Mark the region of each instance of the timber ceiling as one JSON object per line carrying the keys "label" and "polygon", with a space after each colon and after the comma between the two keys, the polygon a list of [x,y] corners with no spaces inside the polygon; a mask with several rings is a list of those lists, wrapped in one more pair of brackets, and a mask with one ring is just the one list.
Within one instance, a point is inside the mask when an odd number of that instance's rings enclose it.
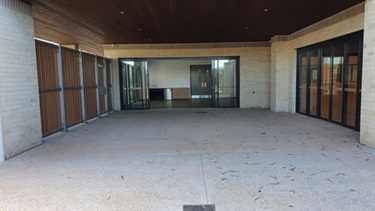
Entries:
{"label": "timber ceiling", "polygon": [[32,5],[35,29],[35,36],[62,44],[80,44],[84,43],[101,44],[179,43],[226,42],[269,41],[274,35],[287,35],[326,18],[350,7],[365,1],[363,0],[21,0],[26,3]]}

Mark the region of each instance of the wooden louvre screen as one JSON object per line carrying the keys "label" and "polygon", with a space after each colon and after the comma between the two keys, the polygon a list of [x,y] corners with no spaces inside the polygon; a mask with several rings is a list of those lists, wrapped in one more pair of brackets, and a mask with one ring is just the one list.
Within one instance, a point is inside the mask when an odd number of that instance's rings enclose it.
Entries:
{"label": "wooden louvre screen", "polygon": [[36,41],[37,70],[38,74],[39,95],[40,99],[40,105],[42,128],[42,133],[44,137],[58,131],[62,130],[63,126],[61,112],[61,92],[59,79],[58,62],[58,47],[53,45],[38,41]]}
{"label": "wooden louvre screen", "polygon": [[[100,107],[100,113],[103,114],[112,110],[112,92],[110,64],[112,60],[99,57],[94,55],[63,47],[56,46],[56,45],[36,40],[36,50],[40,106],[43,138],[56,132],[64,130],[67,128],[98,116],[98,102]],[[96,99],[99,92],[99,103]],[[96,58],[98,65],[96,74]]]}
{"label": "wooden louvre screen", "polygon": [[104,90],[101,92],[99,92],[100,113],[102,114],[106,113],[105,101],[106,95],[105,95],[106,93],[104,79],[104,73],[105,75],[104,68],[104,58],[102,57],[97,57],[98,65],[98,83],[99,89]]}
{"label": "wooden louvre screen", "polygon": [[82,55],[83,64],[84,82],[85,101],[86,115],[87,120],[95,117],[98,116],[97,107],[97,99],[96,90],[97,86],[96,84],[95,63],[95,56],[90,54],[84,53]]}
{"label": "wooden louvre screen", "polygon": [[64,85],[65,105],[66,123],[68,127],[83,122],[82,107],[82,101],[81,88],[82,90],[80,79],[80,65],[79,60],[80,52],[66,48],[62,48],[62,61],[63,73]]}
{"label": "wooden louvre screen", "polygon": [[113,111],[112,104],[112,83],[111,76],[112,78],[111,71],[111,61],[110,59],[106,59],[106,72],[107,78],[106,76],[107,80],[107,92],[108,98],[106,99],[108,99],[107,103],[108,107],[108,111]]}

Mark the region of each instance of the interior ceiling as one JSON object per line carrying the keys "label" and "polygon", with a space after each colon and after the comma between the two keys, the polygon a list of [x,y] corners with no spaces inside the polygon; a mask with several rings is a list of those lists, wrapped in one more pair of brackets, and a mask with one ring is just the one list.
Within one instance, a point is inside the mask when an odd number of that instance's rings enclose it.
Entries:
{"label": "interior ceiling", "polygon": [[83,43],[104,44],[176,43],[228,42],[256,41],[269,41],[274,35],[287,35],[326,18],[350,7],[365,1],[365,0],[240,0],[57,0],[21,0],[26,3],[32,5],[35,29],[35,36],[62,44],[79,44]]}

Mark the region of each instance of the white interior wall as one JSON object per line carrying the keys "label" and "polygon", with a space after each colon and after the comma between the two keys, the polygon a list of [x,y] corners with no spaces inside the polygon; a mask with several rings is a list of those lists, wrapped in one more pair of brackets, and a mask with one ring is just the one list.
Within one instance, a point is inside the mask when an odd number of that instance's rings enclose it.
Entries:
{"label": "white interior wall", "polygon": [[149,74],[149,80],[150,88],[190,88],[190,65],[211,65],[211,60],[184,59],[163,59],[161,60],[151,60],[148,62]]}

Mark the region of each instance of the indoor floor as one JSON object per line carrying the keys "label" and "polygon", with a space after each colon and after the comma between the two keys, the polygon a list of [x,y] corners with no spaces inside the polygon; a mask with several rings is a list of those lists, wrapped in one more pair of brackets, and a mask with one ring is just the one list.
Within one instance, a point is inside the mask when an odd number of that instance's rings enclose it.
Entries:
{"label": "indoor floor", "polygon": [[153,109],[161,109],[180,108],[212,108],[212,99],[196,99],[188,100],[181,99],[177,100],[150,100],[150,108]]}
{"label": "indoor floor", "polygon": [[0,210],[182,210],[183,205],[215,204],[217,210],[253,210],[258,209],[289,210],[375,210],[375,149],[359,144],[359,132],[331,123],[297,114],[275,113],[261,109],[210,109],[140,110],[117,112],[83,125],[73,128],[68,132],[55,135],[46,139],[44,144],[1,163]]}

